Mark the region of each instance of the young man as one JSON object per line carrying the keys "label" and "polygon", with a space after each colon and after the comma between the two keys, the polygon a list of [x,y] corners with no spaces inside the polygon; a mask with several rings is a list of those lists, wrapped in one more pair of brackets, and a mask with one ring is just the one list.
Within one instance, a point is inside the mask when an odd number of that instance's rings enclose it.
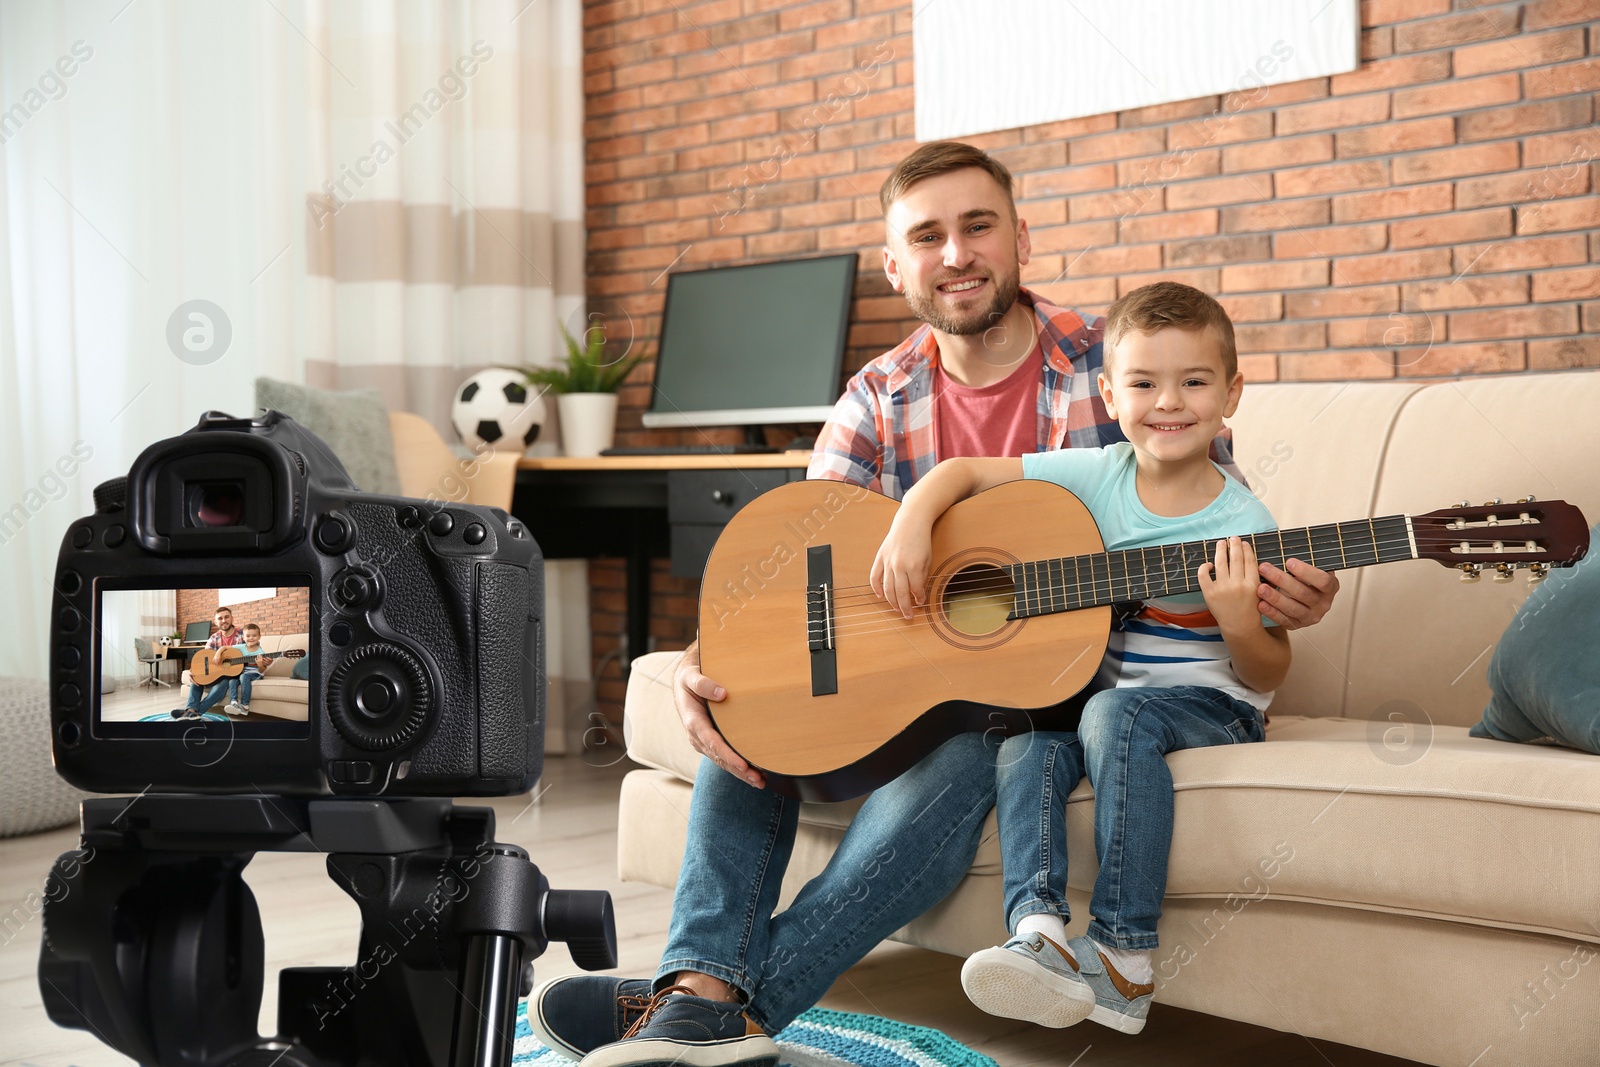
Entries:
{"label": "young man", "polygon": [[[1173,785],[1164,757],[1169,751],[1264,740],[1264,711],[1291,664],[1287,634],[1259,614],[1259,575],[1251,536],[1277,529],[1265,506],[1207,456],[1211,441],[1237,406],[1245,380],[1237,370],[1232,324],[1216,300],[1188,286],[1164,281],[1136,289],[1112,304],[1105,321],[1106,357],[1098,391],[1129,440],[1100,450],[1062,450],[1010,458],[958,458],[942,463],[907,493],[871,569],[872,589],[908,618],[923,603],[934,522],[952,504],[1019,477],[1049,480],[1074,492],[1092,514],[1109,552],[1201,541],[1216,552],[1194,572],[1199,592],[1151,598],[1113,634],[1098,684],[1073,732],[1041,731],[1009,738],[1001,748],[997,785],[1006,921],[1013,936],[1004,945],[972,955],[962,970],[963,987],[974,1004],[992,1014],[1063,1028],[1088,1018],[1129,1034],[1141,1031],[1154,993],[1152,964],[1173,828]],[[1095,847],[1100,859],[1088,935],[1068,940],[1066,800],[1086,771],[1095,787]]]}
{"label": "young man", "polygon": [[[690,645],[674,676],[674,702],[692,745],[705,757],[697,776],[666,953],[654,980],[574,976],[544,984],[530,1000],[529,1020],[544,1043],[593,1067],[665,1062],[722,1066],[775,1063],[774,1034],[823,995],[834,980],[883,939],[942,899],[967,872],[995,794],[995,742],[975,733],[954,738],[865,801],[823,873],[806,885],[789,908],[774,914],[797,826],[798,803],[764,790],[762,776],[728,747],[712,725],[705,702],[726,696],[716,682],[700,673],[697,646]],[[853,377],[817,442],[808,476],[852,481],[897,499],[941,458],[961,454],[1002,455],[1109,444],[1122,437],[1098,405],[1094,384],[1101,364],[1100,321],[1049,305],[1019,286],[1030,251],[1026,222],[1016,216],[1009,171],[985,153],[955,142],[937,142],[919,147],[894,169],[879,194],[886,221],[885,273],[925,326]],[[1286,625],[1315,623],[1327,611],[1338,584],[1332,576],[1292,561],[1292,575],[1263,566],[1263,613]]]}
{"label": "young man", "polygon": [[[221,701],[229,692],[229,679],[222,679],[202,693],[203,686],[191,683],[185,708],[171,710],[172,718],[197,718]],[[243,643],[245,636],[243,631],[235,627],[231,610],[226,607],[219,607],[214,614],[215,629],[206,642],[206,649],[215,650]]]}

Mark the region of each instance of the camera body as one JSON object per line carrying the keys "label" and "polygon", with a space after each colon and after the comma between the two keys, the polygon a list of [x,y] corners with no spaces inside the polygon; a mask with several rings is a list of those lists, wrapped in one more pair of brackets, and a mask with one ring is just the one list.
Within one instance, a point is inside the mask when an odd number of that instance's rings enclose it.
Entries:
{"label": "camera body", "polygon": [[[52,726],[56,768],[73,785],[96,792],[426,796],[508,795],[527,791],[542,773],[545,669],[543,562],[526,526],[500,509],[362,493],[324,442],[282,414],[270,410],[255,420],[208,412],[192,430],[148,447],[127,475],[96,488],[96,512],[70,524],[59,555],[51,615]],[[127,673],[134,631],[149,634],[152,616],[170,618],[173,604],[204,603],[215,590],[218,616],[230,598],[247,597],[267,623],[250,661],[258,710],[224,714],[202,707],[218,690],[194,683],[187,713],[142,694],[102,693],[101,676],[113,667]],[[230,698],[247,665],[243,651],[226,662]],[[222,650],[180,646],[194,668]]]}

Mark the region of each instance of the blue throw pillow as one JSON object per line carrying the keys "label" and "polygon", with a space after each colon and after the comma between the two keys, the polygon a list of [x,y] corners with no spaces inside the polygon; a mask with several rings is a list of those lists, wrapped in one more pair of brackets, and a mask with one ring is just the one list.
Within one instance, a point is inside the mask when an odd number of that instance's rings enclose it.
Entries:
{"label": "blue throw pillow", "polygon": [[1548,739],[1565,746],[1600,754],[1600,621],[1600,527],[1592,529],[1590,554],[1572,568],[1553,569],[1522,605],[1496,647],[1487,673],[1492,694],[1481,721],[1470,729],[1470,735],[1519,742]]}
{"label": "blue throw pillow", "polygon": [[309,657],[301,657],[296,659],[291,670],[291,678],[302,680],[309,680]]}

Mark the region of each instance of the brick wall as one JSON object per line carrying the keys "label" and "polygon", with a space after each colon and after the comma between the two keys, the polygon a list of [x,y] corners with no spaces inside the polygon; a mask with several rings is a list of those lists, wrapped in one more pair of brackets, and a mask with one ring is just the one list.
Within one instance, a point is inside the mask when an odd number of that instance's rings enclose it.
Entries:
{"label": "brick wall", "polygon": [[[308,632],[310,609],[309,590],[302,587],[279,587],[275,598],[225,605],[232,610],[235,626],[242,627],[253,622],[261,626],[265,634],[272,635]],[[216,589],[185,589],[177,591],[177,628],[181,633],[189,623],[200,621],[211,623],[218,606]]]}
{"label": "brick wall", "polygon": [[[1600,143],[1595,90],[1600,88],[1600,6],[1595,0],[1494,3],[1469,0],[1362,0],[1362,67],[1348,74],[965,138],[1001,158],[1016,176],[1019,213],[1031,226],[1034,254],[1022,281],[1057,303],[1097,313],[1128,288],[1172,277],[1219,295],[1236,322],[1242,368],[1252,381],[1477,375],[1600,363]],[[585,37],[589,301],[628,323],[640,351],[652,355],[668,271],[858,249],[862,256],[845,365],[852,370],[902,339],[916,324],[881,274],[878,188],[891,166],[914,146],[911,0],[712,0],[586,0]],[[669,578],[663,562],[654,574],[652,634],[663,648],[684,646],[694,633],[696,584]],[[591,566],[596,657],[616,650],[623,620],[621,564],[600,560]],[[672,432],[640,428],[653,368],[646,362],[622,390],[619,442],[670,442]],[[601,705],[615,715],[623,689],[613,661],[602,676]]]}

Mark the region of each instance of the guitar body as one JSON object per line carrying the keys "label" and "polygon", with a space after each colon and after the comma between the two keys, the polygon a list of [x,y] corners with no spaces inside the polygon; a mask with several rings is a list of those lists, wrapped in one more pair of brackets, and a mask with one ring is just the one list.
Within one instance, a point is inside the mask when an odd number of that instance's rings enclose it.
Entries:
{"label": "guitar body", "polygon": [[[203,649],[194,654],[189,669],[194,683],[203,686],[209,686],[223,679],[240,677],[248,664],[257,657],[248,655],[238,646],[225,646],[219,649]],[[269,659],[284,658],[298,658],[306,655],[305,650],[297,649],[265,653]]]}
{"label": "guitar body", "polygon": [[[1007,734],[1053,724],[1044,714],[1078,694],[1098,672],[1110,630],[1111,609],[1103,607],[1008,621],[1013,585],[994,568],[1074,552],[1098,552],[1103,546],[1097,526],[1076,496],[1041,480],[1009,482],[954,505],[934,524],[926,607],[908,621],[870,591],[869,570],[900,504],[849,483],[815,480],[789,483],[761,495],[734,515],[709,557],[702,586],[699,633],[703,672],[726,687],[727,699],[710,704],[712,719],[731,747],[764,772],[773,788],[805,799],[838,800],[861,794],[898,775],[946,739],[966,730],[996,729]],[[815,695],[816,658],[808,640],[808,575],[815,550],[825,550],[831,570],[834,692]]]}

